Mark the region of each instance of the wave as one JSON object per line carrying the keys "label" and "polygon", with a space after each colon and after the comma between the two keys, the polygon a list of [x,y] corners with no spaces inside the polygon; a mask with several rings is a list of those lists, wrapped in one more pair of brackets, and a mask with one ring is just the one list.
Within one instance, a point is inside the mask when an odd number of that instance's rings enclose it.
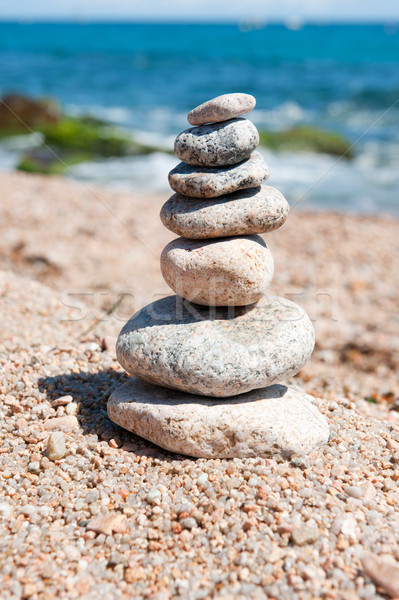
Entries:
{"label": "wave", "polygon": [[[302,124],[312,124],[323,129],[338,130],[355,140],[360,137],[370,138],[399,139],[399,105],[383,104],[381,108],[364,108],[358,106],[354,101],[346,99],[332,102],[316,108],[305,107],[294,101],[286,101],[269,108],[257,108],[248,116],[258,127],[276,131]],[[138,106],[132,109],[123,106],[67,105],[67,112],[73,115],[90,115],[127,129],[140,141],[162,148],[169,149],[173,147],[173,140],[177,132],[190,126],[186,118],[187,113],[167,106]]]}
{"label": "wave", "polygon": [[[274,152],[261,149],[269,165],[271,174],[267,184],[277,188],[284,194],[294,210],[301,210],[305,209],[320,210],[326,209],[358,213],[367,212],[377,213],[384,212],[399,215],[399,207],[396,199],[399,186],[399,154],[391,153],[386,161],[382,158],[380,145],[371,144],[366,147],[366,151],[352,161],[321,154],[307,153]],[[176,165],[177,159],[173,156],[158,152],[148,156],[106,160],[82,163],[73,167],[73,176],[83,181],[106,186],[119,190],[152,193],[171,194],[167,177],[170,170]]]}
{"label": "wave", "polygon": [[366,151],[351,161],[320,154],[303,153],[299,154],[262,151],[269,165],[271,174],[268,183],[283,192],[291,204],[296,208],[329,209],[350,212],[384,212],[399,215],[399,206],[396,199],[399,186],[399,153],[389,155],[385,160],[382,158],[380,145],[367,146]]}
{"label": "wave", "polygon": [[157,152],[146,156],[138,157],[124,157],[124,158],[85,162],[74,166],[70,171],[69,176],[73,177],[89,182],[110,187],[121,190],[140,191],[155,193],[164,192],[168,189],[168,173],[176,164],[176,158],[168,154]]}
{"label": "wave", "polygon": [[[360,138],[356,145],[356,158],[350,162],[326,155],[310,153],[274,152],[267,149],[262,149],[271,170],[270,185],[279,188],[295,208],[329,209],[359,212],[388,212],[399,215],[399,207],[396,199],[399,188],[399,139],[398,114],[394,111],[382,116],[379,110],[357,110],[352,101],[344,100],[328,104],[323,113],[303,107],[299,102],[284,102],[269,109],[256,109],[249,116],[259,128],[281,130],[297,124],[309,122],[332,130],[340,128],[354,140]],[[69,175],[84,181],[119,189],[166,194],[170,193],[167,179],[168,173],[177,163],[177,158],[163,152],[156,152],[147,156],[117,158],[89,161],[73,166]],[[176,133],[187,127],[186,112],[161,106],[130,109],[122,106],[70,105],[66,108],[70,114],[89,114],[103,119],[129,131],[137,141],[167,151],[171,150]],[[0,141],[0,167],[4,169],[15,169],[22,153],[40,142],[40,137],[35,134],[6,139]]]}
{"label": "wave", "polygon": [[247,116],[258,126],[263,126],[273,130],[281,130],[300,123],[313,121],[314,113],[308,109],[305,109],[295,102],[288,101],[269,109],[259,109],[255,108],[253,112]]}
{"label": "wave", "polygon": [[65,106],[66,113],[72,116],[78,116],[89,115],[113,124],[122,125],[122,126],[128,124],[132,119],[132,113],[133,111],[123,106],[114,106],[108,107],[97,105],[79,105],[69,104]]}

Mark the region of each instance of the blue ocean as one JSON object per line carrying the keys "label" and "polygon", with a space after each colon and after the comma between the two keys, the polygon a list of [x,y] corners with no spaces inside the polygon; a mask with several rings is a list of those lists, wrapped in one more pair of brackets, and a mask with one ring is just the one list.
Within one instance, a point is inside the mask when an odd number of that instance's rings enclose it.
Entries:
{"label": "blue ocean", "polygon": [[[270,167],[270,184],[280,189],[297,208],[326,209],[399,214],[399,29],[394,23],[375,25],[304,25],[297,23],[279,25],[254,22],[235,25],[205,24],[118,24],[0,23],[0,94],[18,92],[37,97],[55,97],[70,114],[91,114],[133,131],[138,140],[149,140],[164,148],[172,147],[174,136],[188,126],[185,115],[194,106],[219,94],[238,91],[252,93],[257,99],[257,105],[250,117],[258,127],[278,131],[297,124],[311,124],[344,134],[354,146],[355,158],[350,161],[325,154],[263,151]],[[167,173],[177,163],[174,157],[161,151],[148,156],[87,162],[73,167],[74,176],[87,182],[140,191],[168,193]],[[22,140],[8,140],[0,143],[0,168],[12,169],[17,161]]]}

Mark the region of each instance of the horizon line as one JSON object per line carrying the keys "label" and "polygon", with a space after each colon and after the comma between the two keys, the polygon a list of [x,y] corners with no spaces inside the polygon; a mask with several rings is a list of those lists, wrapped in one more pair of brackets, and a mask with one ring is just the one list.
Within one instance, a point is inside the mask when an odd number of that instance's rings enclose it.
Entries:
{"label": "horizon line", "polygon": [[274,25],[280,25],[285,26],[292,20],[298,21],[302,26],[313,25],[321,26],[332,25],[380,25],[395,24],[399,25],[399,17],[388,17],[384,19],[371,19],[347,18],[343,19],[337,18],[309,18],[296,15],[290,15],[284,18],[269,19],[260,17],[233,18],[228,20],[219,18],[205,20],[195,19],[167,19],[149,20],[146,18],[138,19],[122,18],[114,19],[110,17],[99,18],[93,17],[21,17],[0,18],[0,24],[89,24],[138,25],[230,25],[257,24],[265,26]]}

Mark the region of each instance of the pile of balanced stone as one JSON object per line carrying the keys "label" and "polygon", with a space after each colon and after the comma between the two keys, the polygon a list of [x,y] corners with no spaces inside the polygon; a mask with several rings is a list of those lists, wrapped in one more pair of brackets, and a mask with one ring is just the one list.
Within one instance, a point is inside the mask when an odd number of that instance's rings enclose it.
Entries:
{"label": "pile of balanced stone", "polygon": [[162,207],[161,220],[166,227],[180,236],[165,247],[160,258],[163,278],[176,294],[157,301],[145,307],[132,317],[121,331],[117,344],[117,356],[121,365],[132,377],[109,398],[108,414],[115,423],[170,451],[197,457],[220,458],[304,454],[328,441],[328,424],[315,406],[315,399],[297,390],[278,383],[297,373],[311,355],[314,345],[314,332],[311,322],[302,308],[284,298],[264,296],[273,276],[273,258],[266,244],[258,234],[270,232],[284,224],[289,210],[288,202],[276,189],[261,184],[268,178],[268,168],[261,154],[255,150],[259,142],[259,135],[253,123],[242,116],[255,108],[255,98],[239,93],[220,96],[197,107],[188,114],[188,122],[195,126],[179,134],[175,142],[175,153],[182,162],[169,173],[169,184],[176,193]]}

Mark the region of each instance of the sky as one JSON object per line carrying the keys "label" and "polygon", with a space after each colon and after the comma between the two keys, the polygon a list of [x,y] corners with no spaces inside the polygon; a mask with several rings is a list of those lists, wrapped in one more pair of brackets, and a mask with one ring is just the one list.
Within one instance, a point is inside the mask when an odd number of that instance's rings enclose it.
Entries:
{"label": "sky", "polygon": [[380,21],[399,20],[399,0],[380,0],[376,2],[369,0],[194,0],[19,0],[15,2],[0,0],[0,20],[14,19],[21,20],[59,19],[68,20],[98,20],[185,21],[233,21],[257,18],[274,21],[295,17],[305,20],[328,21]]}

